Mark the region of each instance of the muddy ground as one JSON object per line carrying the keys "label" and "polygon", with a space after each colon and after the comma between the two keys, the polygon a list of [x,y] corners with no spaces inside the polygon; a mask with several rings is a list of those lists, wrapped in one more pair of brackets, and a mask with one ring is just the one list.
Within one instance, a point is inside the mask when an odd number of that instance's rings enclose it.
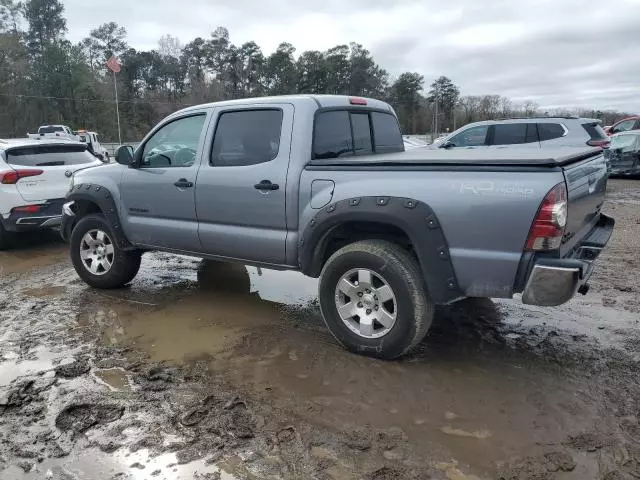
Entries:
{"label": "muddy ground", "polygon": [[612,242],[600,260],[589,294],[558,308],[531,307],[515,301],[473,299],[438,311],[432,330],[415,354],[395,363],[354,356],[338,347],[322,324],[317,306],[315,281],[291,272],[275,272],[162,254],[146,254],[141,272],[129,289],[97,292],[79,281],[68,260],[66,248],[54,235],[25,238],[21,246],[0,254],[0,479],[105,479],[367,479],[629,479],[640,478],[640,325],[640,180],[610,180],[606,210],[618,220]]}

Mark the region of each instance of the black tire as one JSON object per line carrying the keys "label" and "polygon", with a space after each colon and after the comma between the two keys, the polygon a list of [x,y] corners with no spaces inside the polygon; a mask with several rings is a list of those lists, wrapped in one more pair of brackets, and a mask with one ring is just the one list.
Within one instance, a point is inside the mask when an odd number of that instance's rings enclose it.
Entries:
{"label": "black tire", "polygon": [[120,249],[113,242],[114,252],[112,266],[106,273],[99,275],[90,272],[84,265],[80,255],[80,247],[83,237],[92,230],[97,229],[103,231],[113,240],[114,236],[109,225],[101,215],[89,215],[80,219],[74,226],[70,239],[70,254],[73,265],[78,275],[89,285],[95,288],[106,289],[120,288],[131,282],[138,272],[141,261],[141,253],[137,251],[125,251]]}
{"label": "black tire", "polygon": [[5,250],[12,246],[13,236],[12,232],[7,232],[4,228],[2,224],[0,222],[0,250]]}
{"label": "black tire", "polygon": [[[406,354],[424,338],[432,322],[434,307],[429,298],[417,260],[408,251],[391,242],[379,240],[364,240],[348,245],[335,252],[324,265],[320,278],[319,291],[320,306],[325,323],[338,342],[350,351],[357,353],[384,359],[394,359]],[[395,295],[397,304],[396,321],[388,332],[380,338],[368,338],[358,335],[348,328],[340,317],[335,301],[337,284],[343,275],[352,270],[360,268],[367,269],[385,278]]]}

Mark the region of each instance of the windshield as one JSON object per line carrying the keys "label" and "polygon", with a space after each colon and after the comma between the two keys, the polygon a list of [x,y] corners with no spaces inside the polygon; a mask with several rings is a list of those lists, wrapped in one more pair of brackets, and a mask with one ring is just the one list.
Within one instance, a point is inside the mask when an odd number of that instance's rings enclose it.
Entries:
{"label": "windshield", "polygon": [[619,135],[621,136],[616,136],[611,139],[611,148],[622,148],[631,147],[634,143],[638,135]]}

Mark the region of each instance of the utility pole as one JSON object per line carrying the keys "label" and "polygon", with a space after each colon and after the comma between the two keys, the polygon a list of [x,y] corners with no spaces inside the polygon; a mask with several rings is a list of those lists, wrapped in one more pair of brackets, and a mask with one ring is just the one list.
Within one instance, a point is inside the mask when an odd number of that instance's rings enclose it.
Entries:
{"label": "utility pole", "polygon": [[121,67],[117,60],[115,56],[112,55],[109,59],[106,64],[109,69],[113,72],[114,83],[115,99],[117,122],[118,133],[119,145],[122,145],[121,136],[121,132],[119,112],[118,97],[117,86],[116,73],[120,73]]}
{"label": "utility pole", "polygon": [[439,115],[438,111],[439,105],[439,91],[436,87],[435,96],[435,111],[434,132],[434,141],[438,136],[439,131],[438,125],[438,121]]}

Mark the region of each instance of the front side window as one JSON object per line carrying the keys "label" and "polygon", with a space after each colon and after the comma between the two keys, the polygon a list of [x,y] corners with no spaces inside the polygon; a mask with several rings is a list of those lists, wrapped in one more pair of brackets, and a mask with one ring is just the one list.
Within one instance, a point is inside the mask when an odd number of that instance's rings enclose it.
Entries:
{"label": "front side window", "polygon": [[199,114],[174,120],[160,128],[145,144],[143,148],[141,167],[155,168],[164,167],[187,167],[193,165],[207,114]]}
{"label": "front side window", "polygon": [[279,152],[283,113],[281,109],[267,109],[261,110],[255,109],[253,110],[231,111],[222,113],[219,117],[216,128],[212,150],[211,165],[221,167],[253,165],[268,162],[276,158]]}
{"label": "front side window", "polygon": [[472,127],[463,131],[451,138],[447,143],[454,147],[464,147],[481,146],[485,145],[488,130],[488,126],[475,126],[477,127]]}
{"label": "front side window", "polygon": [[612,128],[613,133],[621,132],[631,130],[633,129],[635,122],[635,120],[628,120],[619,123]]}

